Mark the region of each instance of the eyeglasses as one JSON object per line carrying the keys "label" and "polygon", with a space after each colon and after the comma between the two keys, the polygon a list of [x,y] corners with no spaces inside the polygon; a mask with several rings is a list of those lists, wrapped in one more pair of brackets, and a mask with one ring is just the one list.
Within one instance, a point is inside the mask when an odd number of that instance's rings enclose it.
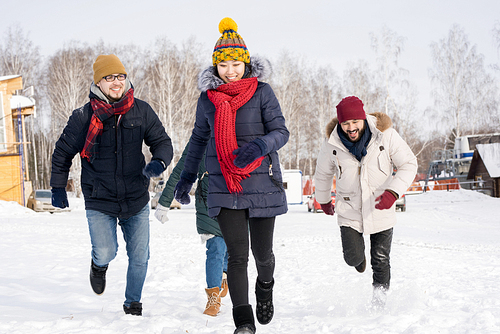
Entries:
{"label": "eyeglasses", "polygon": [[103,77],[107,82],[112,82],[116,79],[119,79],[117,80],[122,81],[126,79],[127,75],[125,74],[121,74],[117,75],[110,75]]}

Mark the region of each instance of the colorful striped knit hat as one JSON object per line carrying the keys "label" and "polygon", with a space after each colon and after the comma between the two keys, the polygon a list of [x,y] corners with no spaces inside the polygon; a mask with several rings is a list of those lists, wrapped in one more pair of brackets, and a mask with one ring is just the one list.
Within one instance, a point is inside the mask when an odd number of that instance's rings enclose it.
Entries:
{"label": "colorful striped knit hat", "polygon": [[233,19],[226,17],[219,22],[219,30],[222,35],[218,40],[214,48],[212,57],[214,66],[223,61],[232,60],[241,61],[245,63],[250,63],[250,55],[243,39],[237,32],[238,27],[236,23]]}

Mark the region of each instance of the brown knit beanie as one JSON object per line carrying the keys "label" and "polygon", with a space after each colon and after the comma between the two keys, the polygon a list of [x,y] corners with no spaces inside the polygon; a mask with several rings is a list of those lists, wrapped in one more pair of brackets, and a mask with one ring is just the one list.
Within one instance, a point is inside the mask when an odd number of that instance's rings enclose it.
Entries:
{"label": "brown knit beanie", "polygon": [[337,117],[340,124],[346,121],[351,120],[357,119],[358,120],[362,120],[366,119],[366,114],[363,108],[363,104],[361,100],[354,96],[350,96],[343,99],[337,106]]}
{"label": "brown knit beanie", "polygon": [[94,74],[93,77],[95,85],[104,77],[113,74],[127,74],[126,70],[122,63],[116,55],[112,54],[108,55],[99,55],[95,61],[93,65],[93,70]]}

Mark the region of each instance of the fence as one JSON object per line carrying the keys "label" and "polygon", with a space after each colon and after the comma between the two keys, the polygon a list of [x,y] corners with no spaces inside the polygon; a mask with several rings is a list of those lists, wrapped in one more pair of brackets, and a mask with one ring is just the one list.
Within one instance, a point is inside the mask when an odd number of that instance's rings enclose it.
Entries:
{"label": "fence", "polygon": [[428,182],[424,181],[426,180],[413,182],[408,189],[407,192],[412,193],[419,193],[429,191],[441,190],[452,191],[450,190],[469,189],[478,191],[487,192],[493,189],[493,182],[490,180],[486,181],[482,180],[472,181],[460,181],[456,178],[450,178],[452,179],[438,180],[429,180]]}

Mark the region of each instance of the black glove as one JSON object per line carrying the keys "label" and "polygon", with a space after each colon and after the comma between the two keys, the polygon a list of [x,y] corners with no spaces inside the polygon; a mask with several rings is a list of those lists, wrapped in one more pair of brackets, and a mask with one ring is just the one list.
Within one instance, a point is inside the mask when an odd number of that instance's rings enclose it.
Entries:
{"label": "black glove", "polygon": [[149,178],[159,176],[165,170],[164,165],[163,163],[158,160],[151,160],[151,162],[145,166],[142,172],[143,174]]}
{"label": "black glove", "polygon": [[65,188],[53,188],[51,189],[52,195],[51,200],[54,207],[62,208],[63,209],[70,206],[69,205],[69,204],[66,191]]}
{"label": "black glove", "polygon": [[239,168],[243,168],[257,159],[261,157],[266,150],[266,145],[263,141],[259,139],[255,139],[254,141],[247,143],[241,147],[233,151],[233,155],[237,155],[233,162],[235,166]]}
{"label": "black glove", "polygon": [[197,177],[196,174],[186,172],[182,170],[181,174],[180,179],[176,185],[174,192],[174,197],[180,204],[186,205],[190,203],[190,198],[189,193]]}

